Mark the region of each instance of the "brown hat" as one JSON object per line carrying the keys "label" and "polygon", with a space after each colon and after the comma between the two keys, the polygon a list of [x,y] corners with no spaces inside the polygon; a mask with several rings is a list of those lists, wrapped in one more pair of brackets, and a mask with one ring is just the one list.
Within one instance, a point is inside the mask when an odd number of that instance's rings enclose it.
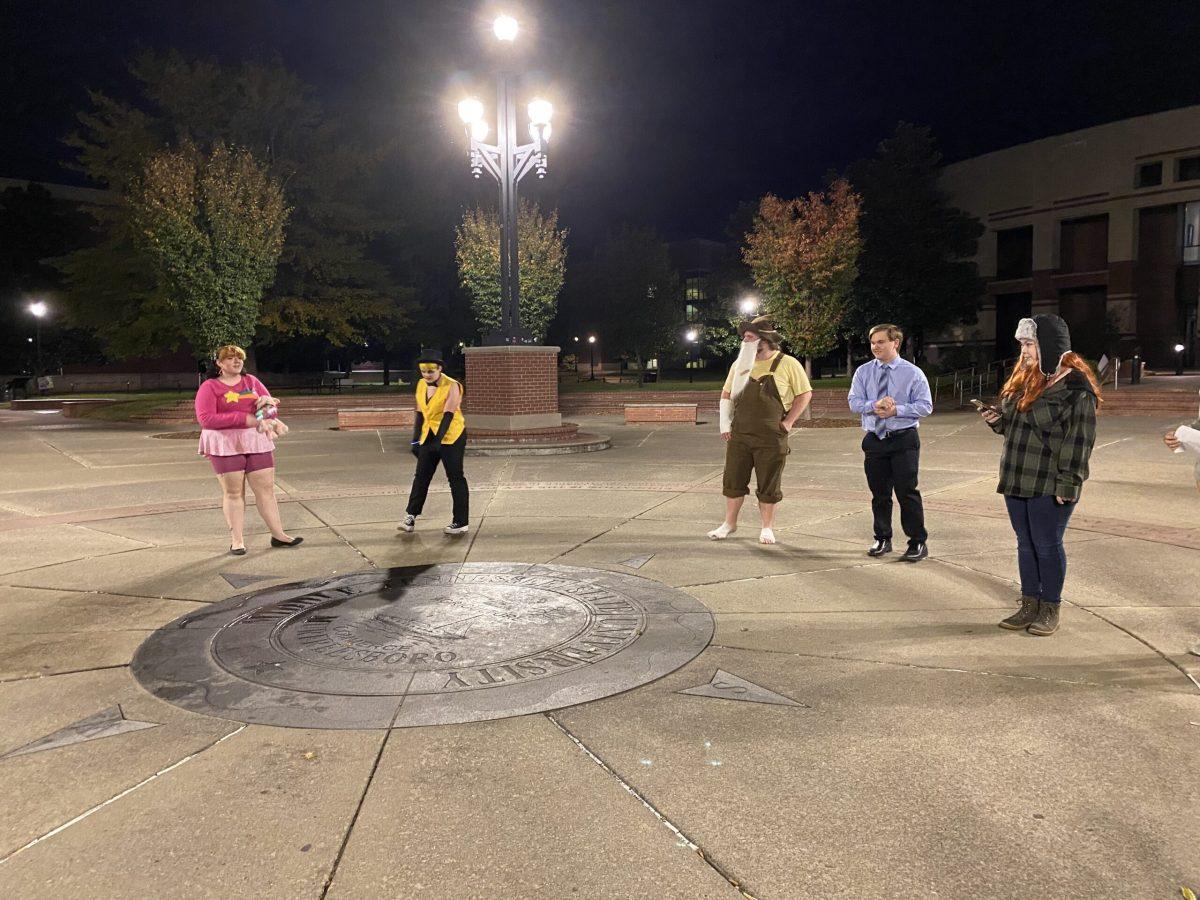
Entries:
{"label": "brown hat", "polygon": [[775,330],[773,320],[768,316],[758,316],[753,319],[739,323],[737,334],[742,337],[746,332],[750,332],[762,339],[768,340],[778,346],[782,344],[782,335]]}

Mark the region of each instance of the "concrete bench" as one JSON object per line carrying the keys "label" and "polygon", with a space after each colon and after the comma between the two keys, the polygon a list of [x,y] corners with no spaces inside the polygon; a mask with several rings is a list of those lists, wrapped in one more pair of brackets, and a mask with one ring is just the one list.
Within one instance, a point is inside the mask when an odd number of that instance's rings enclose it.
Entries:
{"label": "concrete bench", "polygon": [[339,430],[402,428],[411,428],[415,420],[415,410],[410,408],[353,408],[351,409],[338,409],[337,414]]}
{"label": "concrete bench", "polygon": [[697,418],[698,404],[692,403],[626,403],[624,407],[625,424],[646,423],[683,423],[696,424]]}

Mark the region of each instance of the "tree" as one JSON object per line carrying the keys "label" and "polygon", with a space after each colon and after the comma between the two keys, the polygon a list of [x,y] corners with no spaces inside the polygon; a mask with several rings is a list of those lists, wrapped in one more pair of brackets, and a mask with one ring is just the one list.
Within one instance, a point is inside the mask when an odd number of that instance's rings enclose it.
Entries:
{"label": "tree", "polygon": [[854,289],[850,320],[859,335],[875,323],[894,322],[912,336],[912,355],[921,357],[927,335],[949,326],[974,322],[984,287],[973,260],[983,228],[978,220],[949,204],[949,195],[938,186],[940,156],[930,129],[900,122],[892,136],[880,143],[874,156],[851,165],[847,176],[863,200],[863,250],[859,263],[859,277]]}
{"label": "tree", "polygon": [[834,179],[824,193],[811,192],[805,197],[786,201],[769,194],[762,198],[743,252],[763,299],[763,311],[770,314],[794,351],[805,357],[805,366],[811,376],[811,359],[831,351],[837,344],[847,302],[857,271],[856,264],[861,247],[859,232],[860,200],[844,179]]}
{"label": "tree", "polygon": [[273,281],[281,249],[287,213],[281,187],[246,150],[232,150],[219,142],[207,155],[186,139],[179,150],[162,152],[150,158],[143,175],[129,186],[129,207],[137,238],[153,262],[187,340],[207,360],[220,345],[227,343],[249,344],[255,332],[263,290]]}
{"label": "tree", "polygon": [[[519,303],[520,323],[531,332],[537,341],[542,341],[556,312],[557,300],[565,275],[567,230],[558,230],[556,210],[543,215],[537,204],[521,198],[518,212]],[[499,328],[501,317],[500,254],[500,227],[498,213],[494,207],[465,210],[462,222],[456,229],[456,255],[460,284],[470,294],[477,327],[480,334],[489,334]]]}
{"label": "tree", "polygon": [[593,257],[579,274],[589,308],[595,311],[601,345],[611,355],[625,353],[636,359],[642,384],[646,360],[678,350],[683,319],[679,298],[680,288],[677,274],[671,262],[667,246],[653,229],[626,225],[598,246]]}
{"label": "tree", "polygon": [[[91,91],[89,109],[79,115],[81,128],[66,142],[77,150],[78,169],[123,200],[151,157],[188,141],[205,150],[221,143],[249,150],[283,187],[285,202],[292,210],[273,285],[264,293],[258,332],[260,342],[270,345],[307,337],[338,347],[361,345],[373,324],[385,319],[411,320],[412,298],[374,253],[374,244],[400,227],[392,215],[372,207],[379,187],[371,181],[383,151],[361,146],[344,125],[325,114],[310,88],[278,62],[225,66],[212,61],[188,60],[175,53],[143,55],[130,67],[140,90],[134,102],[122,102]],[[73,253],[63,261],[74,322],[94,328],[115,357],[151,354],[179,346],[182,335],[158,269],[131,221],[131,205],[121,202],[95,210],[102,241],[94,248]]]}

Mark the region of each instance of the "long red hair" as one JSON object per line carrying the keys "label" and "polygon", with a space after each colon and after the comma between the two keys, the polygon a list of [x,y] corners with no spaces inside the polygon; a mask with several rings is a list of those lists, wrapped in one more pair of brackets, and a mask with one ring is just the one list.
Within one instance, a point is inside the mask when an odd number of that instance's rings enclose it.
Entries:
{"label": "long red hair", "polygon": [[[1017,366],[1001,390],[1001,398],[1017,397],[1017,409],[1025,413],[1043,393],[1051,380],[1043,374],[1038,363],[1028,363],[1023,360]],[[1098,401],[1102,403],[1100,386],[1090,365],[1075,352],[1068,352],[1061,358],[1061,366],[1077,371],[1087,380]]]}

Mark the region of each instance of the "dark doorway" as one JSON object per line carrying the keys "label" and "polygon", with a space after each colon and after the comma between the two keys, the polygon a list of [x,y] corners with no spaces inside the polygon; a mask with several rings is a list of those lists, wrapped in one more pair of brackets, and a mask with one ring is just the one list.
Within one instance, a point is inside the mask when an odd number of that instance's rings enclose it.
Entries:
{"label": "dark doorway", "polygon": [[1032,313],[1032,292],[1027,292],[996,295],[996,323],[995,360],[1001,360],[1015,357],[1019,352],[1014,335],[1020,319],[1030,317]]}
{"label": "dark doorway", "polygon": [[1067,323],[1071,335],[1072,349],[1089,360],[1096,360],[1105,352],[1107,291],[1105,285],[1060,291],[1059,314]]}

